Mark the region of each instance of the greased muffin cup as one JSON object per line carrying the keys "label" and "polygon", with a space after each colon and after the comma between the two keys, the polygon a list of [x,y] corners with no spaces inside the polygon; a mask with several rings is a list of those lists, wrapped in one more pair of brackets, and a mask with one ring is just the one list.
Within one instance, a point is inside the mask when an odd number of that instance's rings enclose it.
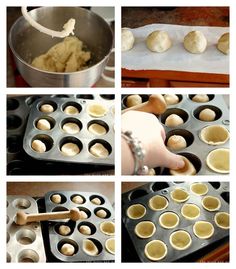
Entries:
{"label": "greased muffin cup", "polygon": [[[31,157],[38,160],[62,162],[67,163],[81,163],[101,165],[114,165],[114,116],[111,109],[114,105],[114,100],[105,98],[99,95],[92,95],[94,100],[74,97],[62,98],[46,96],[36,100],[33,104],[30,111],[25,133],[23,142],[23,146],[26,153]],[[41,118],[50,123],[51,128],[48,130],[42,130],[37,127],[37,123]],[[94,124],[98,124],[105,128],[101,134],[92,132],[90,126]],[[35,140],[41,141],[45,146],[44,150],[39,153],[36,147],[31,147]],[[49,112],[42,112],[41,107],[46,104],[50,104],[54,110]],[[75,130],[75,125],[78,127]]]}
{"label": "greased muffin cup", "polygon": [[[136,252],[139,261],[146,262],[159,262],[188,261],[188,256],[193,254],[196,259],[201,257],[202,251],[223,240],[228,242],[229,238],[229,212],[229,182],[204,182],[205,186],[197,186],[198,182],[178,182],[151,182],[130,191],[122,195],[122,219],[125,232],[122,241],[122,246]],[[215,211],[208,211],[202,205],[202,199],[209,196],[215,197],[220,200],[221,207]],[[150,201],[154,197],[161,197],[165,198],[168,202],[168,206],[161,206],[162,210],[153,210],[150,206]],[[201,230],[197,229],[199,238],[194,234],[194,226],[199,228],[196,223],[201,222],[209,222],[212,228],[208,234],[203,235]],[[179,189],[183,190],[188,194],[179,202],[174,201],[171,197],[172,192]],[[128,217],[127,212],[128,208],[135,206],[140,206],[139,217],[135,218]],[[161,244],[164,251],[166,245],[167,252],[163,251],[161,253],[155,251],[155,244]],[[168,213],[174,216],[175,223],[173,224],[172,218],[168,218]],[[167,216],[166,221],[167,225],[163,225],[163,217]],[[193,192],[193,186],[198,187],[196,193]],[[202,239],[207,236],[209,239]],[[216,223],[217,219],[219,223]]]}
{"label": "greased muffin cup", "polygon": [[7,262],[19,263],[26,262],[38,263],[41,262],[46,262],[46,258],[44,246],[44,240],[42,235],[41,224],[38,222],[29,223],[25,225],[20,226],[15,224],[15,219],[17,211],[22,210],[27,213],[38,213],[38,208],[36,200],[29,196],[8,195],[7,198],[7,255]]}
{"label": "greased muffin cup", "polygon": [[[53,220],[48,222],[48,231],[50,252],[55,260],[65,262],[80,262],[103,261],[115,261],[114,250],[114,244],[113,240],[115,236],[115,231],[114,210],[108,199],[100,193],[73,191],[57,191],[49,191],[45,196],[46,211],[51,212],[69,210],[75,207],[84,212],[84,218],[77,221],[65,220]],[[72,245],[74,248],[74,255],[66,255],[62,253],[61,248],[66,244]],[[60,234],[60,226],[64,225],[70,228],[70,233],[66,235]],[[61,196],[61,200],[60,203],[55,203],[52,198],[54,194]],[[92,201],[96,198],[102,202],[100,204],[96,204]],[[104,213],[104,215],[99,215],[99,211]],[[76,197],[81,197],[81,199],[75,198]]]}
{"label": "greased muffin cup", "polygon": [[[185,157],[192,163],[196,171],[195,175],[220,175],[220,169],[212,169],[207,163],[207,157],[209,153],[215,149],[224,148],[229,148],[230,140],[229,138],[230,134],[229,110],[222,95],[216,94],[214,95],[208,95],[209,101],[207,102],[199,103],[192,101],[193,95],[178,95],[180,102],[176,104],[168,106],[166,111],[161,115],[157,115],[165,130],[166,134],[166,139],[165,143],[167,144],[168,139],[173,135],[181,135],[186,141],[187,147],[180,150],[172,150],[172,151]],[[175,114],[179,116],[183,119],[183,123],[181,125],[174,127],[169,127],[165,125],[166,118],[171,114]],[[199,113],[205,109],[210,109],[214,111],[216,115],[215,121],[203,121],[199,119]],[[164,167],[156,167],[155,170],[157,175],[171,175],[170,170]],[[216,136],[210,135],[211,130],[215,128],[222,134]],[[128,95],[123,95],[121,108],[125,109],[126,100]],[[148,95],[145,95],[145,98],[142,98],[143,102],[148,101]],[[229,173],[225,169],[225,173]]]}

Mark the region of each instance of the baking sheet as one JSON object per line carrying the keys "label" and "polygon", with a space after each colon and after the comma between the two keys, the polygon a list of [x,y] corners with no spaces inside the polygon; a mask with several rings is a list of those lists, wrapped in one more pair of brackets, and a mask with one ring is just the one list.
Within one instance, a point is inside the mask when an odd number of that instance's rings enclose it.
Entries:
{"label": "baking sheet", "polygon": [[[185,26],[165,24],[152,24],[133,29],[130,29],[135,37],[135,42],[134,47],[130,51],[122,52],[122,67],[131,70],[170,70],[181,71],[198,72],[222,74],[229,74],[229,55],[222,54],[216,47],[217,41],[223,33],[229,32],[229,27],[219,27],[197,26]],[[155,30],[163,30],[167,31],[173,43],[170,49],[163,53],[158,53],[152,52],[146,47],[145,40],[148,35]],[[208,41],[208,46],[205,52],[201,54],[192,54],[185,50],[183,43],[184,36],[189,32],[194,30],[198,30],[203,32]]]}

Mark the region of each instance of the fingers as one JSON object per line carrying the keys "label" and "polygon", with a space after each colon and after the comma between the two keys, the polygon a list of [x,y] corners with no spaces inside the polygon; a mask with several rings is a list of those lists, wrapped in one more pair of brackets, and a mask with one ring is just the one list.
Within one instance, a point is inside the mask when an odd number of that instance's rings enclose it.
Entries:
{"label": "fingers", "polygon": [[175,154],[171,152],[166,149],[165,153],[163,153],[162,165],[165,167],[175,170],[177,170],[183,168],[185,164],[184,160],[183,160],[182,156]]}

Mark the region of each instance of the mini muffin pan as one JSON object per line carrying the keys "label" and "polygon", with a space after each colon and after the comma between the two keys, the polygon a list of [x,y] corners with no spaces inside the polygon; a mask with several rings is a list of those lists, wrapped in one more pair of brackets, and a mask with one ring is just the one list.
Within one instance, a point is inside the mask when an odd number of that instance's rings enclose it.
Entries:
{"label": "mini muffin pan", "polygon": [[15,220],[16,212],[19,210],[23,210],[27,213],[38,213],[38,209],[36,201],[32,197],[26,196],[18,196],[9,195],[7,198],[7,262],[36,262],[46,262],[46,257],[44,247],[42,234],[41,227],[40,223],[36,222],[21,226],[20,225],[16,225]]}
{"label": "mini muffin pan", "polygon": [[[70,191],[50,191],[45,196],[46,212],[70,210],[72,208],[76,207],[83,211],[88,215],[87,219],[79,220],[75,222],[67,220],[49,221],[48,226],[50,251],[52,255],[57,261],[68,262],[111,262],[115,260],[115,256],[106,250],[106,241],[111,238],[114,238],[114,235],[109,235],[101,232],[100,224],[106,221],[110,221],[114,222],[114,212],[112,206],[107,198],[99,193]],[[99,254],[95,256],[91,256],[85,253],[83,249],[83,240],[90,239],[95,243],[99,251]],[[61,246],[66,243],[72,244],[75,247],[76,253],[72,256],[63,255],[60,251]],[[65,236],[59,234],[58,229],[60,225],[66,225],[70,227],[72,232],[69,235]],[[79,232],[79,227],[82,225],[86,225],[90,227],[92,234],[90,235],[85,235]],[[53,194],[57,194],[61,195],[62,199],[60,204],[56,204],[52,202],[51,197]],[[75,195],[80,195],[83,199],[83,204],[75,204],[72,200]],[[96,216],[96,212],[101,209],[105,210],[107,214],[107,218],[100,218]],[[101,205],[95,205],[90,201],[97,196],[102,201]]]}
{"label": "mini muffin pan", "polygon": [[[194,166],[197,172],[197,175],[214,175],[219,174],[210,169],[206,164],[206,160],[209,153],[213,150],[220,148],[229,148],[229,140],[222,145],[215,146],[204,143],[200,138],[200,133],[203,128],[207,126],[218,125],[225,126],[229,131],[229,110],[222,95],[217,94],[215,95],[209,95],[209,102],[202,103],[198,103],[191,100],[194,95],[178,95],[180,102],[174,105],[169,105],[167,109],[163,114],[158,117],[164,128],[166,133],[166,144],[168,139],[172,135],[180,135],[185,138],[187,143],[187,147],[181,150],[176,151],[172,151],[184,156],[190,160]],[[216,115],[216,120],[209,122],[202,121],[197,118],[201,110],[206,108],[209,108],[215,111]],[[184,123],[176,127],[172,128],[165,126],[165,119],[172,113],[179,115],[184,121]],[[169,169],[161,167],[157,167],[155,170],[157,175],[169,175]],[[127,95],[124,95],[122,99],[122,109],[126,108],[126,101]],[[143,102],[148,101],[148,95],[141,95]]]}
{"label": "mini muffin pan", "polygon": [[[54,97],[44,97],[35,101],[31,108],[23,142],[23,146],[28,155],[38,160],[51,161],[58,161],[68,163],[83,163],[101,165],[114,165],[114,116],[113,112],[114,104],[113,100],[107,100],[99,95],[95,95],[93,100],[77,98],[66,98],[66,99]],[[97,118],[90,116],[87,112],[87,107],[95,102],[103,105],[108,109],[106,115]],[[101,143],[108,150],[109,154],[106,158],[100,158],[96,157],[89,152],[90,147],[96,143]],[[61,147],[66,143],[74,143],[78,145],[80,149],[79,155],[71,156],[65,156],[61,151]],[[105,126],[108,132],[104,135],[98,136],[91,134],[88,130],[88,126],[92,123],[99,123]],[[65,133],[66,132],[62,129],[63,123],[68,122],[77,122],[81,129],[79,133],[73,135]],[[38,139],[44,142],[46,146],[46,152],[39,153],[32,149],[31,145],[33,140]],[[46,131],[37,129],[36,126],[36,122],[40,119],[47,119],[51,124],[51,129]],[[75,115],[67,115],[63,110],[68,106],[75,106],[80,112]],[[51,113],[44,113],[40,111],[40,106],[44,104],[50,104],[54,107],[54,111]]]}
{"label": "mini muffin pan", "polygon": [[[208,187],[208,193],[202,196],[194,194],[190,189],[191,183],[157,182],[152,182],[139,187],[122,195],[122,216],[125,232],[127,232],[132,242],[131,252],[135,250],[140,261],[145,262],[151,262],[144,253],[146,244],[154,240],[162,240],[167,247],[167,254],[160,262],[188,261],[190,256],[196,259],[201,254],[206,254],[208,250],[216,244],[219,245],[221,242],[229,240],[229,229],[223,229],[217,226],[214,220],[216,213],[221,212],[229,212],[229,182],[214,182],[210,183],[204,182]],[[177,250],[170,244],[169,239],[171,234],[179,230],[184,230],[190,234],[192,242],[190,246],[183,250]],[[200,239],[194,235],[193,226],[198,221],[208,221],[214,226],[214,234],[208,240]],[[156,229],[154,233],[149,238],[140,238],[136,235],[135,230],[136,225],[144,221],[150,221],[155,225]],[[168,212],[172,212],[178,215],[179,219],[179,223],[174,229],[166,229],[161,226],[159,222],[159,219],[162,214]],[[204,209],[201,202],[206,195],[210,195],[218,198],[221,202],[221,207],[218,211],[211,212]],[[191,220],[184,218],[181,214],[181,210],[182,206],[189,203],[194,204],[200,208],[200,215],[196,218]],[[156,195],[160,195],[166,198],[169,202],[168,206],[163,210],[157,211],[150,209],[149,205],[149,200]],[[127,210],[131,205],[140,204],[145,207],[146,211],[145,215],[138,219],[132,219],[127,216]],[[171,198],[170,193],[177,188],[183,188],[188,192],[190,197],[187,201],[180,203],[174,202]],[[122,239],[123,248],[127,243],[125,238]]]}
{"label": "mini muffin pan", "polygon": [[[82,99],[95,100],[95,95],[88,94],[86,95],[67,95],[62,94],[58,95],[50,95],[12,96],[11,95],[7,96],[7,167],[7,175],[43,175],[68,174],[75,175],[87,173],[91,174],[98,173],[108,174],[113,173],[113,167],[110,165],[92,165],[83,163],[81,166],[76,163],[69,163],[46,161],[41,161],[30,156],[23,150],[23,139],[30,109],[35,100],[46,97],[55,98],[59,98],[65,100],[69,98],[77,98]],[[106,101],[114,99],[114,95],[100,95],[99,98]]]}

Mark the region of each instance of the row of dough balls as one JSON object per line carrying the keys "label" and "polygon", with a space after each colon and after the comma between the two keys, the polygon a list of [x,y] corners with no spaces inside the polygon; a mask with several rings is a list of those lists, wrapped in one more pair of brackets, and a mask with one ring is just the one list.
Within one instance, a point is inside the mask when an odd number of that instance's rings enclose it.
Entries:
{"label": "row of dough balls", "polygon": [[[146,45],[149,50],[155,52],[159,52],[159,53],[167,51],[172,46],[172,42],[167,32],[165,31],[156,30],[149,34],[146,39]],[[206,50],[207,46],[207,39],[201,31],[190,31],[184,38],[183,42],[185,49],[191,53],[196,54],[202,53]],[[132,49],[134,45],[135,39],[133,33],[129,30],[124,28],[122,31],[122,51],[126,51]],[[218,50],[225,54],[229,54],[229,33],[224,33],[219,39],[217,45]]]}

